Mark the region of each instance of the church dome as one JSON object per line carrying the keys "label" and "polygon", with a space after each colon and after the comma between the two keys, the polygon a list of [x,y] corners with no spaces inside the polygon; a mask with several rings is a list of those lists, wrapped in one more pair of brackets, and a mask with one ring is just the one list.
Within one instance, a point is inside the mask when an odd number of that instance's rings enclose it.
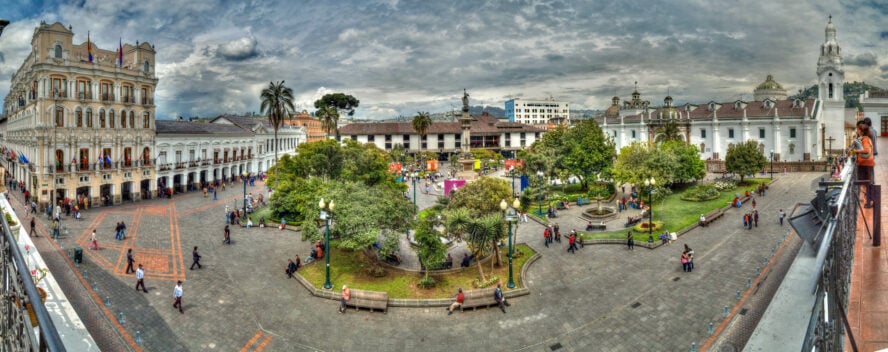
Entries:
{"label": "church dome", "polygon": [[619,105],[612,105],[605,111],[604,116],[607,117],[619,117],[620,107]]}
{"label": "church dome", "polygon": [[768,74],[770,75],[767,75],[766,80],[759,85],[758,85],[756,89],[759,90],[782,90],[784,89],[781,84],[780,84],[774,80],[772,75]]}

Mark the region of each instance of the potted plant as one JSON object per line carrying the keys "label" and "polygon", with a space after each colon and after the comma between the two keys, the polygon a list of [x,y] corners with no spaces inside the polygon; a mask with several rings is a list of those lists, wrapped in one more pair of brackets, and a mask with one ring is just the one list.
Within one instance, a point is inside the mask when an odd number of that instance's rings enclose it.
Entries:
{"label": "potted plant", "polygon": [[[37,269],[32,269],[31,274],[35,284],[37,290],[40,297],[41,303],[45,303],[47,296],[47,291],[38,285],[41,280],[45,278],[48,272],[48,268],[39,268]],[[26,303],[25,305],[28,311],[29,316],[33,327],[39,326],[38,325],[36,314],[34,311],[32,303]]]}
{"label": "potted plant", "polygon": [[9,226],[13,234],[16,241],[18,241],[19,235],[19,231],[21,227],[21,225],[12,217],[10,213],[4,211],[4,215]]}

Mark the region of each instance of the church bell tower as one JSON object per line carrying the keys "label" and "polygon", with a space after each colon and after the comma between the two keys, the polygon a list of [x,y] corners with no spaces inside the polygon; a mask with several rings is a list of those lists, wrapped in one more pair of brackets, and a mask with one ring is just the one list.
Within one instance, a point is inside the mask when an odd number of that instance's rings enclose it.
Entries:
{"label": "church bell tower", "polygon": [[831,14],[825,29],[825,41],[820,47],[820,54],[817,66],[818,86],[818,99],[822,105],[821,125],[817,127],[820,135],[817,141],[820,147],[815,150],[821,151],[821,156],[833,154],[826,150],[827,146],[826,140],[836,140],[841,142],[832,144],[833,151],[844,149],[843,143],[846,139],[844,134],[845,102],[843,94],[844,72],[841,49],[837,41],[836,28],[831,19]]}

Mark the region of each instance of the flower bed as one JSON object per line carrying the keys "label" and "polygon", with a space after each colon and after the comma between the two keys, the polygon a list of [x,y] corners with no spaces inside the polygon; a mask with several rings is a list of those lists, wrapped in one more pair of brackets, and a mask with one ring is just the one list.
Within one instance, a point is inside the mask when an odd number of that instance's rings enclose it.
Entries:
{"label": "flower bed", "polygon": [[[634,230],[637,232],[641,232],[646,233],[650,232],[649,227],[650,224],[646,221],[644,221],[634,226]],[[663,230],[665,224],[661,221],[653,221],[653,232],[656,233]]]}
{"label": "flower bed", "polygon": [[699,202],[708,201],[716,199],[720,196],[720,192],[718,188],[714,185],[705,184],[692,187],[683,192],[680,199],[687,201]]}

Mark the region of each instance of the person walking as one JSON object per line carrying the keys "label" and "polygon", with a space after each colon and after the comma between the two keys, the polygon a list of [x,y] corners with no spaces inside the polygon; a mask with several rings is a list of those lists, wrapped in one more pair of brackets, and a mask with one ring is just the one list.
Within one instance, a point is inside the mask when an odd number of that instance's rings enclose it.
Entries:
{"label": "person walking", "polygon": [[121,225],[120,235],[120,239],[123,240],[127,239],[126,238],[126,230],[127,228],[125,222],[121,221],[120,225]]}
{"label": "person walking", "polygon": [[462,288],[458,288],[458,292],[455,298],[455,301],[447,308],[448,314],[449,315],[451,315],[456,308],[460,308],[463,305],[465,296],[464,295]]}
{"label": "person walking", "polygon": [[121,238],[120,234],[121,232],[122,226],[120,222],[119,221],[116,225],[115,231],[116,231],[115,235],[115,239],[118,240],[122,239]]}
{"label": "person walking", "polygon": [[137,280],[137,282],[135,288],[138,292],[140,286],[142,287],[142,291],[146,293],[148,292],[145,286],[144,281],[144,270],[142,264],[138,264],[138,268],[135,272]]}
{"label": "person walking", "polygon": [[693,260],[694,252],[686,243],[684,246],[684,251],[687,255],[687,260],[688,272],[692,272],[693,268],[694,270],[694,265]]}
{"label": "person walking", "polygon": [[759,217],[758,211],[756,210],[753,211],[753,216],[755,227],[759,226],[758,225]]}
{"label": "person walking", "polygon": [[345,285],[342,286],[340,305],[339,309],[339,313],[345,313],[346,309],[346,305],[347,303],[350,299],[350,289]]}
{"label": "person walking", "polygon": [[510,306],[510,305],[506,300],[501,289],[501,284],[497,284],[497,286],[493,293],[495,301],[497,302],[499,306],[503,313],[504,315],[506,312],[505,307]]}
{"label": "person walking", "polygon": [[90,245],[91,249],[96,250],[100,249],[99,248],[98,246],[97,239],[95,229],[94,229],[91,234],[90,239]]}
{"label": "person walking", "polygon": [[743,226],[744,228],[748,227],[749,218],[749,214],[748,213],[744,213],[743,218]]}
{"label": "person walking", "polygon": [[60,224],[59,220],[52,220],[52,224],[51,226],[52,232],[52,236],[54,240],[59,238],[60,232]]}
{"label": "person walking", "polygon": [[682,265],[683,271],[684,272],[688,272],[689,267],[688,265],[689,261],[687,252],[685,251],[683,251],[680,259]]}
{"label": "person walking", "polygon": [[198,247],[194,246],[192,254],[193,256],[193,262],[189,270],[193,270],[193,269],[196,264],[200,270],[203,267],[200,263],[201,256],[198,251]]}
{"label": "person walking", "polygon": [[634,250],[634,235],[630,230],[627,234],[627,244],[628,250]]}
{"label": "person walking", "polygon": [[183,281],[179,280],[176,285],[174,289],[173,298],[174,296],[174,301],[173,308],[178,308],[180,314],[184,314],[183,308],[182,305],[182,299],[183,293],[182,282]]}
{"label": "person walking", "polygon": [[787,215],[785,213],[781,208],[778,213],[778,217],[780,225],[781,226],[783,226],[785,216]]}
{"label": "person walking", "polygon": [[133,268],[134,261],[134,257],[132,252],[132,248],[127,249],[127,265],[126,269],[125,274],[129,274],[131,271],[134,272],[136,271]]}
{"label": "person walking", "polygon": [[567,251],[573,254],[575,254],[576,248],[577,250],[576,243],[576,236],[572,233],[568,236],[568,240],[569,246],[567,250]]}
{"label": "person walking", "polygon": [[223,243],[226,244],[231,244],[230,239],[230,230],[229,225],[226,225],[224,229],[224,236]]}
{"label": "person walking", "polygon": [[286,269],[286,273],[288,276],[288,278],[293,278],[293,275],[298,269],[297,265],[294,263],[292,259],[288,259],[288,264]]}
{"label": "person walking", "polygon": [[544,238],[544,243],[547,248],[549,247],[550,237],[550,231],[548,227],[546,228],[545,228],[543,232]]}
{"label": "person walking", "polygon": [[554,233],[554,240],[559,243],[561,243],[560,226],[557,224],[559,223],[555,223],[553,227]]}
{"label": "person walking", "polygon": [[39,237],[39,236],[36,232],[36,224],[35,217],[32,216],[30,222],[30,228],[29,235],[31,235],[35,237]]}

